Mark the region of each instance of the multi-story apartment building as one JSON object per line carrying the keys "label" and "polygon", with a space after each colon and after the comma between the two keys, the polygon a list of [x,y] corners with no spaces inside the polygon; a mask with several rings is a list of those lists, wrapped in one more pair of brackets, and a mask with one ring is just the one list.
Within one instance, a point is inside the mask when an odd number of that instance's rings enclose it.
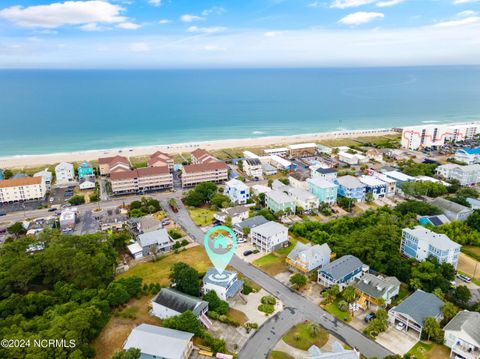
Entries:
{"label": "multi-story apartment building", "polygon": [[74,166],[70,163],[62,162],[55,167],[56,180],[57,184],[66,184],[71,182],[74,178],[75,174],[74,170]]}
{"label": "multi-story apartment building", "polygon": [[171,188],[173,185],[173,178],[167,166],[162,167],[151,167],[119,172],[114,172],[110,174],[110,180],[113,194],[116,195],[132,193],[143,193]]}
{"label": "multi-story apartment building", "polygon": [[217,162],[218,160],[207,151],[203,149],[195,149],[191,154],[192,165],[193,164],[198,164],[212,162]]}
{"label": "multi-story apartment building", "polygon": [[279,190],[273,190],[265,194],[265,199],[266,205],[272,212],[276,213],[282,211],[286,213],[295,213],[296,209],[296,202],[294,198],[290,196]]}
{"label": "multi-story apartment building", "polygon": [[288,228],[276,222],[271,221],[252,228],[251,227],[250,236],[252,240],[252,244],[256,246],[260,251],[270,252],[276,250],[280,248],[288,242]]}
{"label": "multi-story apartment building", "polygon": [[104,176],[108,176],[112,173],[121,172],[125,172],[130,171],[130,163],[126,157],[117,155],[117,156],[101,158],[98,159],[99,165],[100,175]]}
{"label": "multi-story apartment building", "polygon": [[4,180],[0,180],[0,203],[5,203],[22,202],[32,200],[40,200],[44,199],[47,190],[44,177],[28,177]]}
{"label": "multi-story apartment building", "polygon": [[200,163],[189,165],[183,166],[181,179],[182,181],[182,187],[186,188],[188,187],[192,187],[200,183],[205,182],[222,183],[228,179],[228,167],[225,163],[218,161],[213,161],[211,162]]}
{"label": "multi-story apartment building", "polygon": [[153,154],[150,157],[148,161],[148,166],[151,167],[160,167],[167,166],[171,172],[174,168],[174,162],[173,158],[169,155],[160,151],[158,151]]}
{"label": "multi-story apartment building", "polygon": [[289,153],[289,157],[303,157],[314,156],[317,152],[317,145],[314,143],[304,143],[302,144],[297,144],[289,145],[288,147]]}
{"label": "multi-story apartment building", "polygon": [[308,184],[308,188],[310,192],[318,198],[321,203],[326,203],[330,205],[334,204],[337,199],[337,192],[338,186],[334,183],[321,178],[322,177],[314,177],[314,178],[307,180]]}
{"label": "multi-story apartment building", "polygon": [[247,202],[250,197],[250,191],[248,186],[243,182],[236,179],[229,180],[225,183],[224,194],[229,197],[232,202],[238,204],[243,204],[247,203]]}
{"label": "multi-story apartment building", "polygon": [[451,263],[455,269],[457,267],[461,246],[461,245],[451,240],[447,235],[436,233],[422,226],[417,226],[412,229],[406,228],[402,230],[402,238],[400,250],[402,254],[408,257],[416,259],[418,261],[423,261],[431,256],[436,258],[441,263]]}
{"label": "multi-story apartment building", "polygon": [[474,185],[480,182],[480,164],[475,164],[464,166],[453,164],[448,164],[437,167],[436,172],[441,176],[447,179],[454,180],[458,180],[462,186]]}
{"label": "multi-story apartment building", "polygon": [[449,142],[455,142],[473,138],[476,134],[480,132],[480,122],[474,122],[470,123],[442,124],[428,124],[416,126],[403,127],[402,134],[401,144],[403,148],[414,150],[444,145]]}
{"label": "multi-story apartment building", "polygon": [[259,158],[247,158],[243,163],[243,169],[247,176],[260,179],[263,178],[262,164]]}

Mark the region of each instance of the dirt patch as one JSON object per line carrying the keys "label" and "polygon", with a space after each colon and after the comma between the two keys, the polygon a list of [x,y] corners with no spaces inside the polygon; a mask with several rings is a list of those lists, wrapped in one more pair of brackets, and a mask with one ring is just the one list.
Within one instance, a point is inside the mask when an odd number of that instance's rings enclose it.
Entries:
{"label": "dirt patch", "polygon": [[[457,270],[466,274],[471,277],[473,277],[473,276],[475,272],[475,279],[480,279],[480,263],[473,258],[468,256],[463,253],[460,253],[457,269]],[[476,273],[475,271],[475,267],[476,269]]]}
{"label": "dirt patch", "polygon": [[432,349],[426,354],[427,358],[432,359],[448,359],[450,356],[450,349],[443,345],[441,345],[435,344]]}

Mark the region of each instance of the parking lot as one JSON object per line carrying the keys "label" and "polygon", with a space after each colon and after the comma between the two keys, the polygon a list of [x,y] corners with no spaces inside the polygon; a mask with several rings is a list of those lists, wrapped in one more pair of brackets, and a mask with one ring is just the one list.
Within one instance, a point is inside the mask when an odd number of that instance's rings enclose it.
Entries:
{"label": "parking lot", "polygon": [[31,201],[11,203],[5,203],[0,205],[0,212],[5,213],[18,212],[25,211],[29,211],[37,209],[43,206],[47,203],[45,200],[34,200],[36,201]]}
{"label": "parking lot", "polygon": [[74,190],[75,186],[73,185],[68,186],[70,187],[56,187],[51,189],[50,199],[49,200],[49,204],[53,206],[56,205],[62,205],[66,203],[73,195]]}

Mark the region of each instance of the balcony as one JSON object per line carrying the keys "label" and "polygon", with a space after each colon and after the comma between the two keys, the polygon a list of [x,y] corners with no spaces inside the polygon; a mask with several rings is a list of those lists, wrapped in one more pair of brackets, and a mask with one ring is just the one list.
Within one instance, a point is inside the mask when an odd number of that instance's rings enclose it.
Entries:
{"label": "balcony", "polygon": [[457,344],[452,347],[451,356],[451,358],[459,358],[470,359],[480,359],[480,349],[469,344],[461,341],[460,340]]}

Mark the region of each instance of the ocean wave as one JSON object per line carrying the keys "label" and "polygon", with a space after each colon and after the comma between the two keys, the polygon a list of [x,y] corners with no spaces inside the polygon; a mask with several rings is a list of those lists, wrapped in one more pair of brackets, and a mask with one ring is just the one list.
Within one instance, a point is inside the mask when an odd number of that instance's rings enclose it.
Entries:
{"label": "ocean wave", "polygon": [[439,123],[442,121],[436,120],[427,120],[425,121],[421,121],[421,123],[428,124]]}
{"label": "ocean wave", "polygon": [[259,135],[264,134],[266,133],[263,131],[255,131],[251,132],[255,135]]}

